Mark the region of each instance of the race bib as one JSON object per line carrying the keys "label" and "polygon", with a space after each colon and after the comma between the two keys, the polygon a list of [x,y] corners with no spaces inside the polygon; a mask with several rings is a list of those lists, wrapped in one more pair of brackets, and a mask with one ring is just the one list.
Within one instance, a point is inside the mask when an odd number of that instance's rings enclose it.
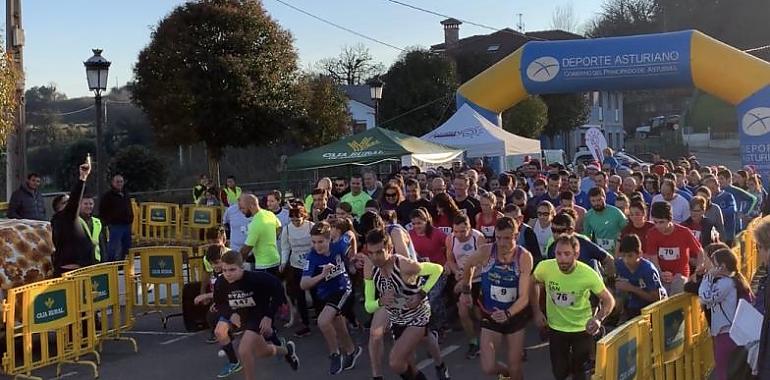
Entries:
{"label": "race bib", "polygon": [[658,254],[661,260],[672,261],[677,260],[680,258],[680,254],[679,247],[660,247],[659,250]]}
{"label": "race bib", "polygon": [[233,309],[240,309],[246,307],[253,307],[257,304],[255,303],[254,302],[254,298],[250,297],[246,297],[242,298],[237,298],[229,300],[230,307]]}
{"label": "race bib", "polygon": [[575,302],[575,298],[574,294],[569,293],[557,292],[553,292],[551,296],[553,302],[556,306],[563,307],[568,307],[573,306]]}
{"label": "race bib", "polygon": [[439,227],[439,229],[447,235],[452,234],[452,227]]}
{"label": "race bib", "polygon": [[614,248],[616,243],[616,240],[612,239],[597,239],[597,245],[598,245],[603,249],[610,252],[614,252]]}
{"label": "race bib", "polygon": [[481,229],[481,231],[485,237],[490,238],[494,237],[495,227],[493,226],[482,226]]}
{"label": "race bib", "polygon": [[491,285],[490,290],[490,295],[492,300],[503,303],[511,303],[516,301],[518,294],[518,288],[510,288]]}
{"label": "race bib", "polygon": [[327,281],[333,278],[338,276],[346,271],[345,266],[344,264],[337,264],[339,265],[335,265],[331,272],[325,277],[326,282]]}

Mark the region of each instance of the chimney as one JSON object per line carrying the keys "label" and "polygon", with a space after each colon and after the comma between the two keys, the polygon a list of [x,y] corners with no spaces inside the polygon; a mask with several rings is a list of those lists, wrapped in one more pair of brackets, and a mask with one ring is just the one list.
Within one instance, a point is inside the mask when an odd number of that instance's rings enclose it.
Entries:
{"label": "chimney", "polygon": [[459,39],[459,26],[463,23],[455,18],[450,18],[442,21],[441,22],[444,28],[444,33],[445,39],[444,43],[445,45],[445,49],[449,49],[453,47],[458,43]]}

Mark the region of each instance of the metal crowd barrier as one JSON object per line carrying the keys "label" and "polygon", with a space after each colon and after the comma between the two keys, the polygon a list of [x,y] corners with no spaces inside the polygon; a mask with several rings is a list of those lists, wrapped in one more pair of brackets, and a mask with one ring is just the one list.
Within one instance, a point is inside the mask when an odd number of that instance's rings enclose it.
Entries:
{"label": "metal crowd barrier", "polygon": [[[135,322],[133,311],[134,304],[133,299],[134,279],[133,268],[130,261],[120,261],[94,265],[66,273],[64,277],[91,284],[92,312],[98,315],[99,322],[96,327],[96,333],[97,343],[101,352],[103,341],[107,340],[128,342],[133,345],[134,352],[138,352],[138,346],[134,338],[122,336],[124,332],[132,329]],[[123,289],[124,293],[120,293],[120,272],[122,272],[124,284]],[[84,300],[89,294],[84,294]]]}
{"label": "metal crowd barrier", "polygon": [[[95,317],[92,297],[82,297],[83,294],[92,294],[93,289],[91,281],[78,281],[74,279],[60,278],[40,282],[10,289],[3,304],[3,315],[6,337],[6,350],[2,360],[2,366],[5,374],[14,376],[14,378],[43,379],[32,375],[33,370],[57,364],[57,377],[61,375],[61,366],[66,363],[90,365],[94,372],[94,378],[98,377],[99,353],[95,350],[96,342]],[[96,361],[80,360],[83,355],[92,354],[96,357]]]}
{"label": "metal crowd barrier", "polygon": [[136,248],[129,250],[129,263],[135,263],[138,259],[140,267],[140,272],[133,290],[134,307],[144,309],[143,315],[154,313],[161,313],[161,320],[165,329],[169,318],[182,315],[180,313],[166,314],[168,310],[178,310],[182,305],[182,292],[185,282],[185,263],[192,255],[192,248],[176,246],[172,247],[164,246]]}
{"label": "metal crowd barrier", "polygon": [[159,243],[164,242],[170,242],[180,238],[181,232],[181,216],[179,206],[175,204],[147,202],[141,204],[141,225],[139,238]]}
{"label": "metal crowd barrier", "polygon": [[596,344],[596,362],[593,380],[630,379],[643,379],[651,376],[651,361],[652,345],[650,317],[646,315],[642,315],[628,321],[605,336]]}
{"label": "metal crowd barrier", "polygon": [[597,344],[594,380],[635,379],[653,378],[657,380],[694,379],[707,379],[713,367],[712,339],[709,335],[707,322],[700,306],[698,297],[690,294],[683,293],[651,304],[642,310],[642,315],[629,321],[601,339]]}

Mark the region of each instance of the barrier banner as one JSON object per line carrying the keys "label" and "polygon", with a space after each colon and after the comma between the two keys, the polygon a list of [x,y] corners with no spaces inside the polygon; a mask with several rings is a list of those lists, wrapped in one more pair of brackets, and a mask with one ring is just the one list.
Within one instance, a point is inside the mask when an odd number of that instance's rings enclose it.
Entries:
{"label": "barrier banner", "polygon": [[27,310],[31,314],[29,320],[32,322],[30,327],[32,333],[35,333],[58,329],[63,326],[74,323],[77,317],[75,303],[77,300],[74,282],[64,282],[45,288],[36,288],[31,290],[32,307]]}

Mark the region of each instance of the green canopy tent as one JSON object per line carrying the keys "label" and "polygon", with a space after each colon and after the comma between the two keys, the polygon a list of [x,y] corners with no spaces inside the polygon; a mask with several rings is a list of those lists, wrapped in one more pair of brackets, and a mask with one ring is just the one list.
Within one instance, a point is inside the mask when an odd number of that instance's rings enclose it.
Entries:
{"label": "green canopy tent", "polygon": [[462,150],[422,140],[416,137],[380,128],[373,128],[324,146],[300,153],[288,158],[287,169],[292,171],[323,168],[346,165],[368,165],[388,160],[401,159],[405,156],[409,156],[412,164],[424,163],[429,164],[442,164],[453,160],[462,154]]}

